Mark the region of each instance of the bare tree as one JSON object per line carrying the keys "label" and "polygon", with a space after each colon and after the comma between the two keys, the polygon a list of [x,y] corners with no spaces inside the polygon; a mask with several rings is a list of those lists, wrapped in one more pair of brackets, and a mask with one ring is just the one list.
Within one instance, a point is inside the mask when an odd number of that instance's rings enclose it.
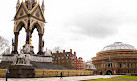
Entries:
{"label": "bare tree", "polygon": [[64,51],[59,47],[54,47],[53,52],[58,52],[56,51],[61,52]]}
{"label": "bare tree", "polygon": [[53,52],[59,51],[60,47],[54,47],[53,51],[55,51]]}
{"label": "bare tree", "polygon": [[3,53],[3,49],[5,52],[6,49],[9,50],[9,41],[3,37],[1,35],[0,38],[0,55],[2,51]]}

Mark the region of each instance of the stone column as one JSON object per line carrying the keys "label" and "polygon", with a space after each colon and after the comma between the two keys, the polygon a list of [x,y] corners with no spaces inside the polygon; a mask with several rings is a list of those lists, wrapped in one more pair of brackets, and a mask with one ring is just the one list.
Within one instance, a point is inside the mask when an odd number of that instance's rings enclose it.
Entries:
{"label": "stone column", "polygon": [[126,68],[128,67],[127,64],[128,63],[125,64]]}
{"label": "stone column", "polygon": [[18,54],[18,50],[17,52],[18,46],[18,38],[19,32],[16,32],[14,33],[15,37],[14,49],[13,53],[16,54]]}
{"label": "stone column", "polygon": [[129,63],[129,68],[131,68],[131,63]]}
{"label": "stone column", "polygon": [[26,44],[30,44],[30,38],[31,34],[30,36],[30,30],[27,30],[26,33]]}
{"label": "stone column", "polygon": [[31,37],[30,32],[30,20],[28,20],[28,26],[26,32],[26,44],[27,44],[31,43],[29,42],[30,40],[30,35]]}
{"label": "stone column", "polygon": [[44,55],[43,50],[42,52],[42,48],[43,44],[42,46],[43,41],[42,40],[43,34],[39,34],[39,50],[38,54],[40,55]]}

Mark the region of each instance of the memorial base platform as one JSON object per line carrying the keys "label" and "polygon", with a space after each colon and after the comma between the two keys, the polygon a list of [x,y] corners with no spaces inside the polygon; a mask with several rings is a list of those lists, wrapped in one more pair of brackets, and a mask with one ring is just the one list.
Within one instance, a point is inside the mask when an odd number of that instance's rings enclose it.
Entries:
{"label": "memorial base platform", "polygon": [[30,66],[16,65],[12,65],[8,68],[10,73],[9,77],[12,78],[34,78],[35,76],[35,72],[34,67]]}

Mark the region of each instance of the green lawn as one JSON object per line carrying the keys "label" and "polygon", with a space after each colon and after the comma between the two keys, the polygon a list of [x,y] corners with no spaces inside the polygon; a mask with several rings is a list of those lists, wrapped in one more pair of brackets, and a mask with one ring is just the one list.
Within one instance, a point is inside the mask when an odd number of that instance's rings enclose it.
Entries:
{"label": "green lawn", "polygon": [[94,79],[92,80],[83,80],[86,81],[126,81],[128,80],[123,80],[111,79]]}
{"label": "green lawn", "polygon": [[[124,80],[112,79],[94,79],[92,80],[83,80],[86,81],[130,81],[128,80]],[[126,79],[130,79],[137,80],[137,76],[116,76],[118,77],[114,77],[117,78]]]}
{"label": "green lawn", "polygon": [[120,78],[131,79],[137,80],[137,76],[119,76],[115,78]]}

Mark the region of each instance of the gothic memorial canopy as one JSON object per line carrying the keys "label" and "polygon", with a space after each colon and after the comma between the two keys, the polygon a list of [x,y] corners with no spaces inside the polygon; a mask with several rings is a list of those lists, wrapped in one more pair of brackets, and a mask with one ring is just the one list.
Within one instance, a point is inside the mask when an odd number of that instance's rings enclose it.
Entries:
{"label": "gothic memorial canopy", "polygon": [[45,8],[44,4],[44,0],[43,1],[41,7],[40,4],[35,0],[25,0],[25,2],[22,1],[22,3],[20,3],[20,0],[18,0],[16,7],[16,13],[14,19],[14,24],[15,24],[14,28],[14,32],[15,38],[13,43],[15,44],[13,44],[14,50],[13,49],[12,54],[18,54],[18,37],[19,33],[22,28],[25,28],[26,34],[26,44],[24,46],[28,45],[27,44],[31,46],[32,49],[34,47],[32,46],[31,45],[31,39],[33,31],[36,28],[37,29],[39,37],[39,49],[38,53],[39,55],[43,55],[44,54],[42,49],[44,48],[44,42],[42,37],[43,37],[44,32],[44,28],[46,20],[45,21],[44,14],[44,9],[45,11],[44,6]]}

